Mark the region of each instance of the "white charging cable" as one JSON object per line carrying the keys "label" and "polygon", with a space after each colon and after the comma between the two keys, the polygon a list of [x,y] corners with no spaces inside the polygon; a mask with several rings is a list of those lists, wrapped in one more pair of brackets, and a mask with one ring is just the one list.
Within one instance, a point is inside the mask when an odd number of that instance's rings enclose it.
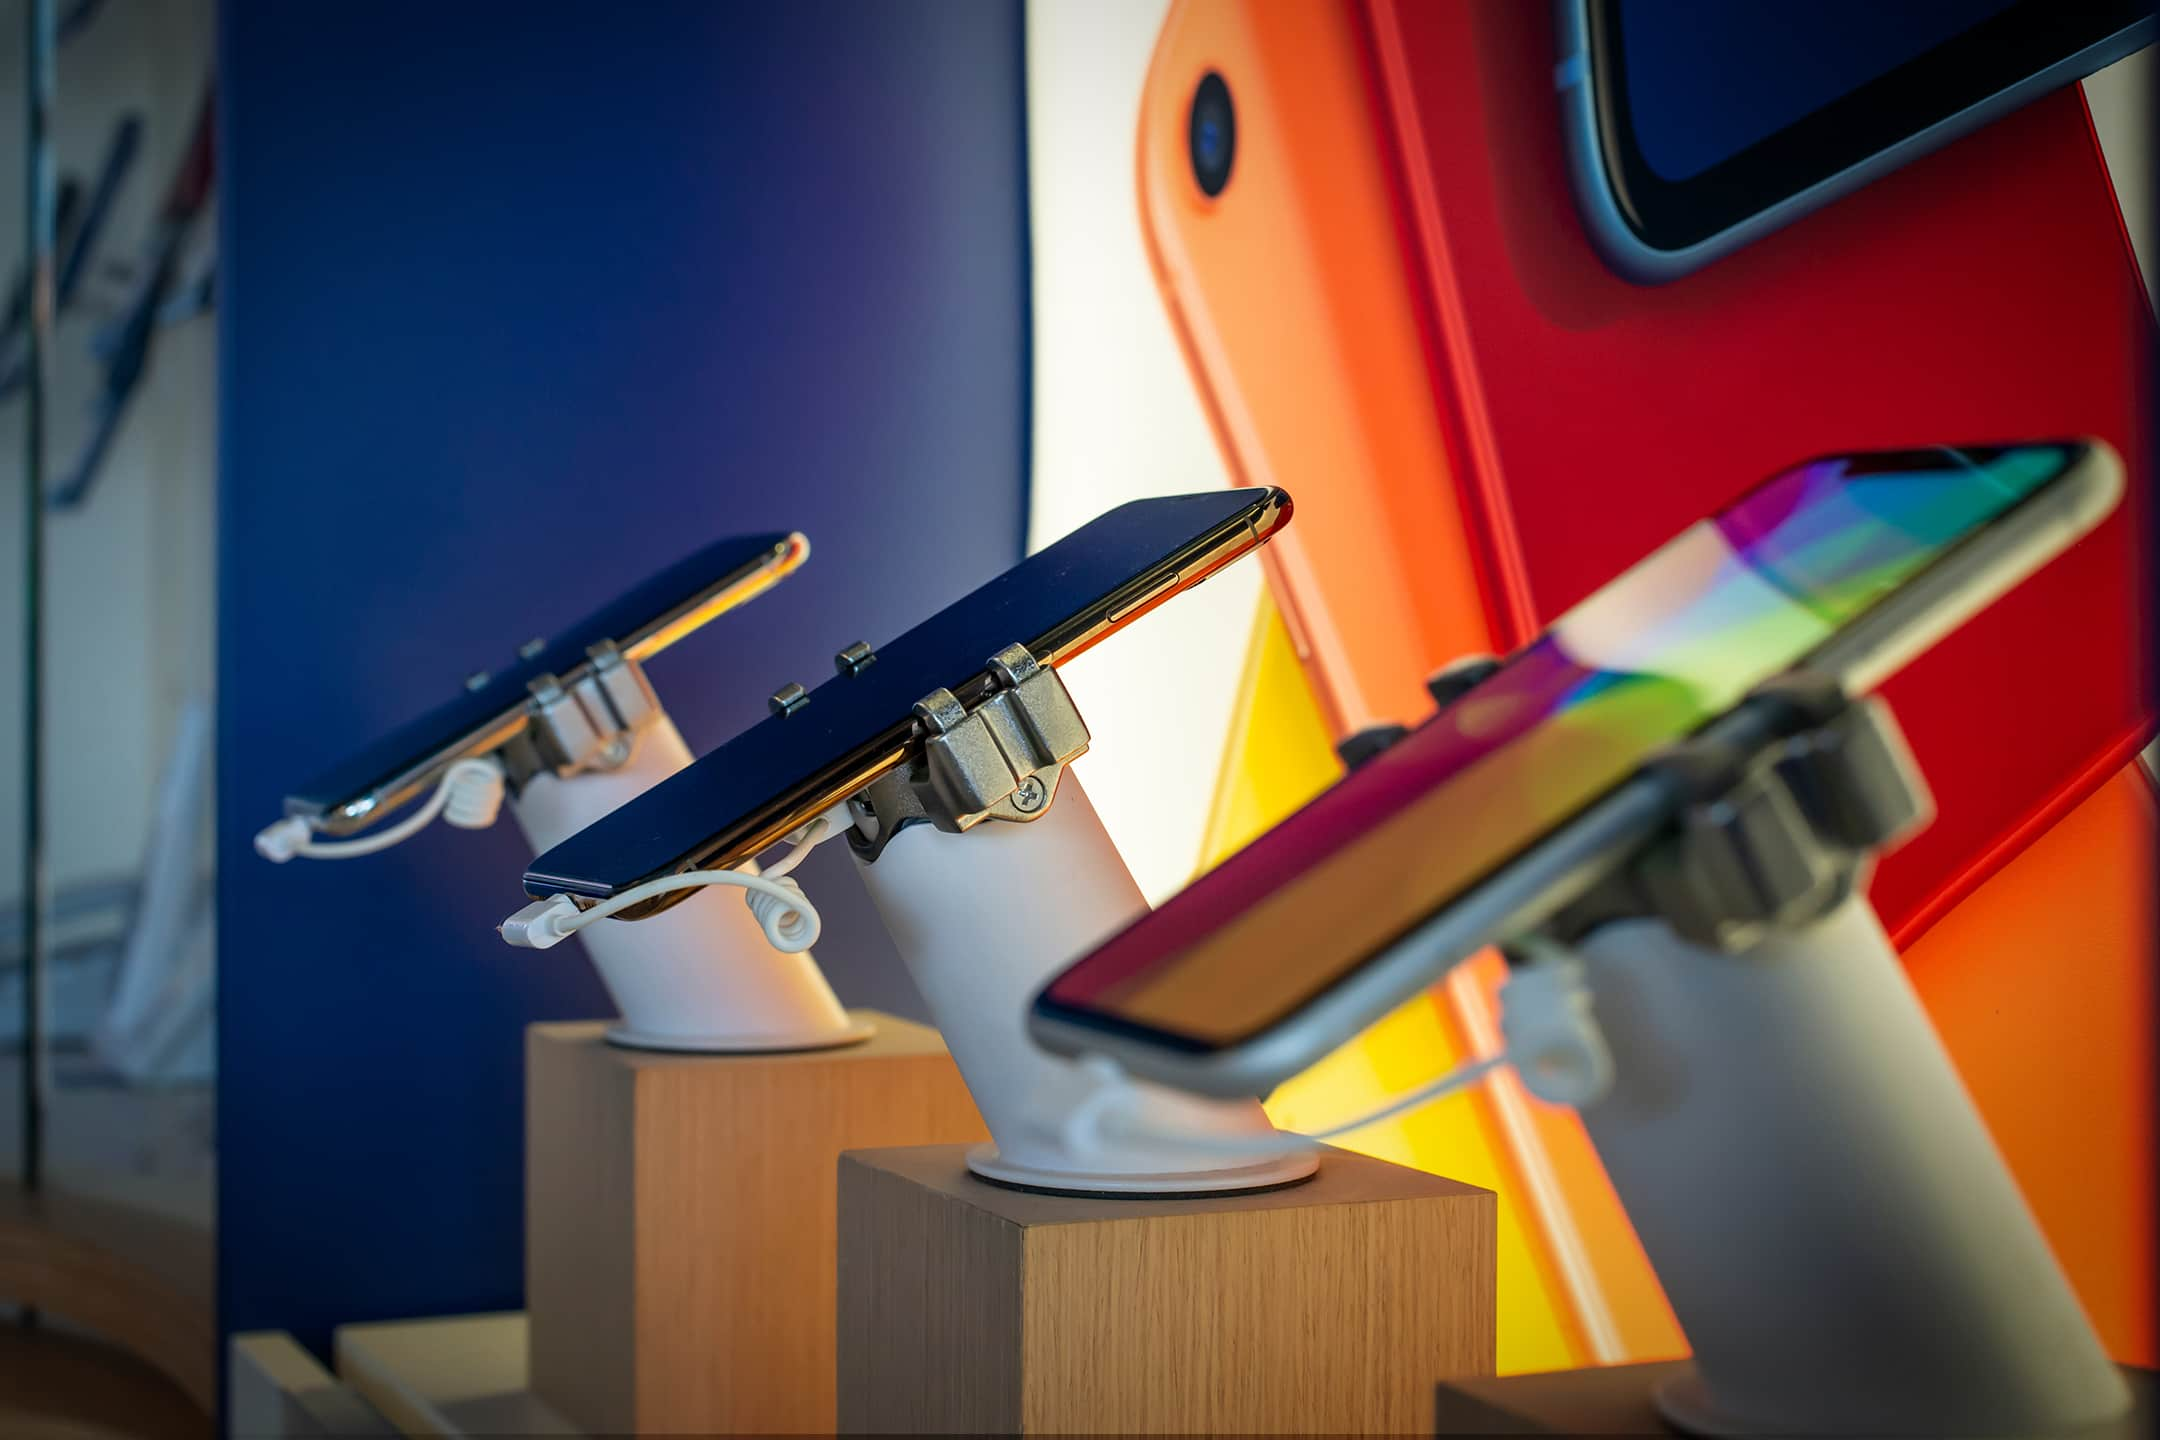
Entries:
{"label": "white charging cable", "polygon": [[1075,1154],[1095,1154],[1117,1143],[1134,1143],[1198,1153],[1264,1156],[1324,1148],[1329,1141],[1384,1121],[1477,1083],[1508,1060],[1504,1053],[1468,1061],[1378,1109],[1324,1129],[1310,1132],[1275,1131],[1246,1137],[1185,1130],[1149,1114],[1160,1101],[1135,1085],[1115,1062],[1099,1055],[1086,1057],[1079,1063],[1101,1083],[1068,1114],[1062,1133],[1068,1148]]}
{"label": "white charging cable", "polygon": [[1547,1102],[1579,1106],[1593,1102],[1609,1090],[1612,1078],[1611,1057],[1594,1019],[1580,961],[1566,948],[1539,935],[1516,942],[1513,948],[1531,962],[1514,970],[1501,990],[1503,1051],[1472,1059],[1376,1109],[1318,1131],[1269,1133],[1244,1138],[1183,1130],[1160,1115],[1160,1099],[1139,1088],[1113,1060],[1094,1054],[1079,1063],[1100,1082],[1068,1115],[1061,1135],[1073,1153],[1092,1153],[1118,1142],[1160,1146],[1200,1153],[1265,1155],[1309,1150],[1473,1086],[1504,1065],[1512,1065],[1529,1093]]}
{"label": "white charging cable", "polygon": [[431,796],[409,815],[395,823],[349,840],[314,840],[315,822],[304,816],[288,816],[256,833],[253,844],[258,853],[277,864],[297,857],[324,860],[357,858],[393,847],[422,830],[440,816],[459,828],[484,829],[495,823],[504,799],[505,781],[502,764],[492,756],[463,758],[449,764]]}
{"label": "white charging cable", "polygon": [[1541,934],[1519,938],[1510,948],[1529,963],[1514,967],[1500,993],[1502,1008],[1500,1021],[1505,1047],[1526,1090],[1545,1102],[1576,1107],[1592,1104],[1609,1093],[1615,1073],[1610,1051],[1594,1016],[1582,964],[1571,949]]}
{"label": "white charging cable", "polygon": [[830,812],[785,837],[792,848],[769,868],[760,870],[753,864],[737,870],[698,870],[645,882],[582,911],[565,893],[530,903],[505,920],[497,929],[507,943],[522,948],[547,949],[590,924],[603,920],[658,896],[717,884],[744,889],[748,906],[769,943],[781,953],[800,953],[814,945],[821,931],[821,917],[790,874],[817,844],[835,833]]}
{"label": "white charging cable", "polygon": [[770,943],[782,953],[798,953],[812,947],[821,931],[821,918],[792,878],[773,879],[739,870],[699,870],[660,878],[634,887],[582,911],[566,893],[530,903],[506,919],[497,929],[507,943],[521,948],[548,949],[583,928],[657,896],[714,885],[734,886],[750,892],[750,907]]}
{"label": "white charging cable", "polygon": [[760,865],[756,873],[767,878],[776,880],[787,876],[802,863],[816,846],[834,835],[833,813],[827,812],[784,838],[791,847],[781,858],[770,865]]}

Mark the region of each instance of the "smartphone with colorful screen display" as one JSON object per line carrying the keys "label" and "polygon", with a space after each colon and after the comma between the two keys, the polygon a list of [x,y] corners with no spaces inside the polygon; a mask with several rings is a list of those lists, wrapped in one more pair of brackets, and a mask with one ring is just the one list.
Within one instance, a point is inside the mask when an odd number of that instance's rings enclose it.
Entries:
{"label": "smartphone with colorful screen display", "polygon": [[1207,1095],[1260,1095],[1315,1062],[1476,950],[1514,935],[1635,853],[1671,819],[1673,796],[1642,768],[1661,748],[1720,724],[1754,688],[1800,667],[1861,695],[2092,530],[2121,497],[2122,465],[2102,442],[2080,441],[1829,456],[1788,469],[1661,548],[1577,606],[1454,704],[1177,896],[1057,977],[1034,1004],[1033,1034],[1055,1052],[1108,1054],[1137,1073]]}
{"label": "smartphone with colorful screen display", "polygon": [[547,637],[527,644],[499,668],[481,667],[460,695],[382,737],[290,792],[285,803],[286,814],[307,817],[320,832],[338,836],[372,824],[438,780],[453,761],[495,753],[523,733],[535,710],[530,684],[550,675],[568,692],[594,672],[596,647],[612,646],[624,661],[645,661],[713,618],[757,596],[792,573],[808,557],[809,543],[800,533],[767,533],[716,540],[640,583],[599,610]]}
{"label": "smartphone with colorful screen display", "polygon": [[[989,660],[1011,644],[1024,645],[1039,664],[1054,667],[1268,541],[1291,516],[1290,496],[1276,489],[1237,490],[1139,500],[1117,507],[1030,557],[907,632],[842,666],[842,673],[533,861],[523,880],[529,894],[603,900],[646,881],[692,869],[730,868],[745,862],[918,754],[927,730],[913,708],[934,690],[949,689],[964,706],[984,698],[995,685]],[[653,914],[692,892],[679,891],[624,909],[622,920]]]}

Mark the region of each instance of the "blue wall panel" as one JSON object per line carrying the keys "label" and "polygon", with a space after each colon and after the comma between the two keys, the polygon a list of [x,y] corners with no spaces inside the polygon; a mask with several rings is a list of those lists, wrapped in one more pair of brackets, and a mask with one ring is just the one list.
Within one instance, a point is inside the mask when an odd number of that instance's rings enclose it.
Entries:
{"label": "blue wall panel", "polygon": [[[319,1347],[339,1321],[516,1306],[521,1292],[522,1032],[527,1023],[609,1010],[577,946],[539,955],[502,947],[491,927],[520,901],[521,839],[509,821],[482,835],[441,829],[366,861],[271,867],[248,848],[290,782],[455,688],[461,677],[713,535],[800,527],[814,554],[795,580],[657,661],[653,677],[694,749],[707,749],[762,714],[764,696],[788,678],[813,683],[848,640],[879,641],[1013,561],[1022,537],[1026,464],[1026,236],[1020,16],[1017,4],[414,3],[313,5],[227,0],[221,31],[222,468],[219,764],[221,1299],[224,1328],[287,1327]],[[905,1005],[908,991],[842,857],[819,855],[804,877],[832,912],[820,951],[845,999]]]}

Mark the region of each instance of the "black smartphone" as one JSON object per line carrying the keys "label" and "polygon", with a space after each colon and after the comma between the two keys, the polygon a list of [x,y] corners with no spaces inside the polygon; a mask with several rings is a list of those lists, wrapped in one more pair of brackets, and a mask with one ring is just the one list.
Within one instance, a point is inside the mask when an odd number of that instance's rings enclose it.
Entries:
{"label": "black smartphone", "polygon": [[643,661],[720,614],[752,598],[790,574],[808,557],[809,543],[800,533],[767,533],[716,540],[642,582],[606,606],[537,645],[528,644],[499,669],[477,674],[464,693],[375,741],[288,794],[285,813],[307,817],[317,830],[336,836],[369,825],[434,782],[454,760],[492,753],[521,734],[532,714],[531,681],[552,674],[568,691],[592,672],[594,647],[612,644],[624,660]]}
{"label": "black smartphone", "polygon": [[1609,265],[1628,278],[1650,284],[1677,278],[2060,86],[2152,42],[2153,6],[2140,0],[1815,0],[1804,3],[1703,3],[1699,0],[1569,0],[1561,6],[1559,82],[1572,177],[1587,230]]}
{"label": "black smartphone", "polygon": [[[841,674],[533,861],[523,880],[528,894],[604,899],[651,879],[687,870],[738,866],[905,762],[926,733],[911,708],[934,690],[947,689],[971,706],[991,692],[990,658],[1011,644],[1025,645],[1039,664],[1054,667],[1267,541],[1291,516],[1291,498],[1279,489],[1243,489],[1141,500],[1118,507],[1036,554],[842,670]],[[624,910],[619,918],[638,919],[682,898],[679,891]]]}

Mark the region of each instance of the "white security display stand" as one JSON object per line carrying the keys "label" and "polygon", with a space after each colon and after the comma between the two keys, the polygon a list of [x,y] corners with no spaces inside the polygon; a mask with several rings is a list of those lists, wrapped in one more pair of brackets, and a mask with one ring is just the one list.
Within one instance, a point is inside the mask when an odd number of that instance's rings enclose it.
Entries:
{"label": "white security display stand", "polygon": [[1998,1153],[1870,905],[1856,894],[1815,923],[1773,933],[1738,955],[1687,944],[1659,919],[1626,920],[1596,929],[1578,945],[1614,1068],[1614,1089],[1580,1113],[1694,1349],[1694,1374],[1659,1392],[1659,1408],[1684,1430],[1722,1434],[2062,1434],[2120,1415],[2130,1400]]}
{"label": "white security display stand", "polygon": [[1827,681],[1799,675],[1768,687],[1652,767],[1679,803],[1665,836],[1548,921],[1548,935],[1576,951],[1610,1062],[1610,1087],[1579,1111],[1695,1352],[1691,1371],[1658,1387],[1657,1408],[1683,1432],[1742,1435],[2070,1435],[2108,1424],[2131,1403],[1863,894],[1862,883],[1875,852],[1926,822],[1931,804],[1888,710],[1877,700],[1849,700]]}
{"label": "white security display stand", "polygon": [[1236,1153],[1236,1138],[1274,1136],[1258,1102],[1209,1102],[1143,1083],[1149,1120],[1201,1139],[1195,1148],[1094,1146],[1079,1154],[1064,1140],[1067,1118],[1102,1082],[1074,1062],[1044,1053],[1026,1036],[1025,1017],[1034,993],[1067,963],[1144,913],[1148,906],[1073,773],[1066,771],[1041,817],[1027,823],[986,823],[957,834],[918,824],[894,835],[873,862],[857,855],[862,876],[992,1135],[991,1143],[969,1152],[968,1167],[983,1178],[1033,1189],[1136,1196],[1225,1191],[1282,1185],[1311,1175],[1318,1162],[1312,1153]]}
{"label": "white security display stand", "polygon": [[[623,1019],[606,1034],[612,1043],[637,1048],[715,1053],[735,1053],[825,1048],[867,1039],[873,1027],[845,1012],[809,952],[781,953],[768,940],[738,891],[697,895],[638,923],[601,922],[578,931]],[[537,856],[689,765],[692,756],[668,715],[661,712],[640,726],[629,758],[614,769],[589,768],[565,777],[544,771],[530,777],[511,801],[511,808]]]}

